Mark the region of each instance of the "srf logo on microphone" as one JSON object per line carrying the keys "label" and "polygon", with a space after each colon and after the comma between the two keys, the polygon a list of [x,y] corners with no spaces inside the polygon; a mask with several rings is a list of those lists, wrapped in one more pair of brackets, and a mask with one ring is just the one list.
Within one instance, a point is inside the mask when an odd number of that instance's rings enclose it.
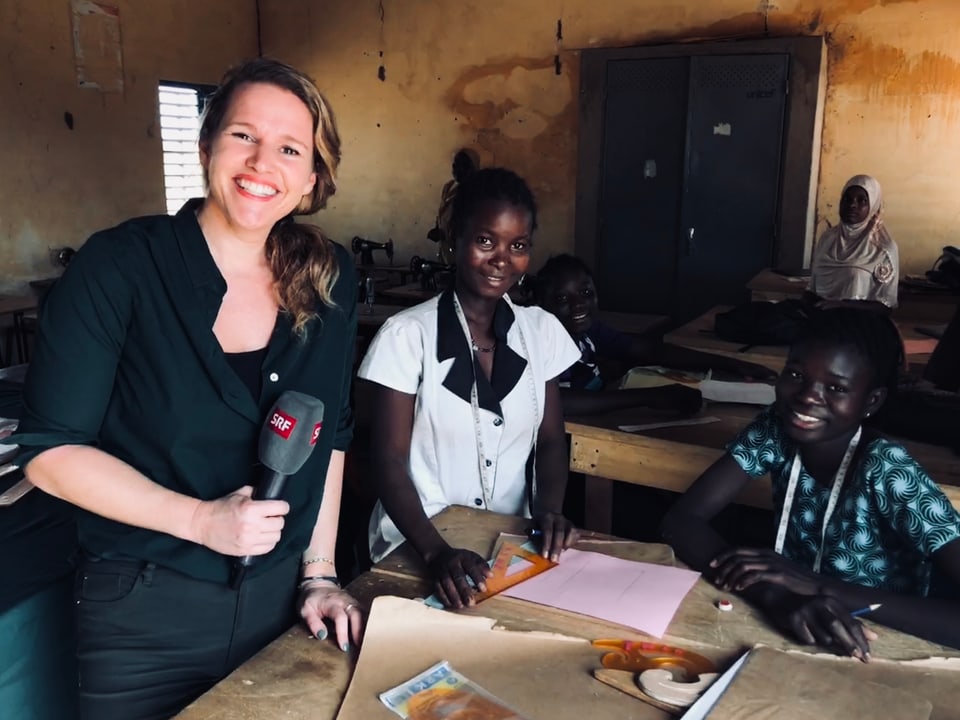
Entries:
{"label": "srf logo on microphone", "polygon": [[270,426],[273,431],[285,439],[289,439],[290,435],[294,428],[297,422],[296,418],[288,415],[278,408],[275,411],[270,421]]}
{"label": "srf logo on microphone", "polygon": [[310,442],[311,446],[315,445],[319,437],[320,432],[322,428],[322,422],[317,422],[314,428]]}

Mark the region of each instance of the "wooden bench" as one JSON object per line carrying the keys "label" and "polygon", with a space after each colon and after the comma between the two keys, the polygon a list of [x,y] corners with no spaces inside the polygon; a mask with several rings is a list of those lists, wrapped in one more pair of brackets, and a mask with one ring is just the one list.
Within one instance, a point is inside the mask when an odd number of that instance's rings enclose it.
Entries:
{"label": "wooden bench", "polygon": [[[644,410],[620,411],[588,419],[571,419],[566,422],[566,431],[571,437],[569,470],[585,474],[585,527],[600,532],[609,532],[612,524],[613,482],[617,481],[682,493],[714,462],[724,454],[726,445],[763,409],[757,406],[732,404],[710,404],[699,415],[720,417],[720,421],[707,424],[662,428],[633,433],[619,430],[618,425],[641,423],[650,418]],[[960,458],[947,448],[914,441],[897,439],[938,483],[956,509],[960,510]],[[739,499],[740,503],[763,508],[771,508],[771,492],[769,477],[748,486]]]}

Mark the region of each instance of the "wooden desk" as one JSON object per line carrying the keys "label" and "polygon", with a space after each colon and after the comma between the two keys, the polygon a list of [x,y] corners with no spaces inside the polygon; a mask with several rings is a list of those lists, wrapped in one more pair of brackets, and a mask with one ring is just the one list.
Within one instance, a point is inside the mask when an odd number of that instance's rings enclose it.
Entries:
{"label": "wooden desk", "polygon": [[[181,720],[333,720],[349,683],[352,666],[351,657],[337,650],[330,641],[317,642],[298,626],[287,632],[178,715]],[[734,613],[717,613],[714,604],[721,593],[700,579],[685,599],[662,641],[682,646],[724,663],[758,642],[777,648],[809,650],[787,641],[744,602],[737,600]],[[506,630],[539,630],[590,639],[605,637],[647,639],[643,635],[619,625],[506,597],[498,596],[462,613],[494,617]],[[391,594],[409,598],[424,596],[430,592],[418,561],[404,545],[350,585],[351,593],[365,604],[378,595]],[[434,523],[451,542],[489,556],[498,533],[519,531],[525,524],[524,519],[455,506],[434,517]],[[667,546],[623,541],[607,536],[591,535],[577,546],[581,549],[602,552],[628,559],[673,564],[673,553]],[[938,655],[957,656],[956,652],[885,628],[871,647],[873,658],[907,659]],[[644,711],[638,701],[623,694],[621,711],[616,717],[670,718],[665,714]],[[599,717],[588,712],[593,698],[585,698],[584,717]]]}
{"label": "wooden desk", "polygon": [[[680,492],[684,492],[709,466],[724,454],[726,445],[761,411],[759,406],[724,404],[708,404],[699,415],[719,417],[721,421],[709,424],[655,429],[636,433],[623,432],[617,429],[619,425],[644,423],[650,420],[643,410],[627,410],[581,420],[571,419],[566,422],[566,431],[571,437],[570,470],[586,475],[585,526],[596,531],[609,532],[612,520],[613,481],[617,481]],[[897,439],[939,484],[956,509],[960,510],[960,458],[947,448],[899,438]],[[749,485],[739,499],[740,503],[763,508],[771,508],[771,490],[768,477]]]}
{"label": "wooden desk", "polygon": [[[686,324],[664,335],[664,341],[684,347],[761,364],[778,372],[782,371],[788,350],[787,346],[773,346],[755,345],[745,348],[744,344],[724,340],[718,337],[714,331],[716,314],[730,309],[730,306],[717,306]],[[914,342],[929,344],[929,337],[917,332],[915,323],[901,321],[897,323],[905,342],[909,343]],[[922,352],[911,352],[908,344],[907,361],[913,365],[925,365],[930,356],[929,350]]]}
{"label": "wooden desk", "polygon": [[[948,322],[960,301],[960,297],[952,293],[922,289],[901,282],[898,288],[898,307],[893,314],[894,319],[900,321],[939,324]],[[784,299],[796,299],[801,297],[809,283],[809,277],[794,277],[782,275],[770,269],[764,269],[747,283],[747,287],[751,292],[751,299],[757,301],[771,301],[778,302]]]}

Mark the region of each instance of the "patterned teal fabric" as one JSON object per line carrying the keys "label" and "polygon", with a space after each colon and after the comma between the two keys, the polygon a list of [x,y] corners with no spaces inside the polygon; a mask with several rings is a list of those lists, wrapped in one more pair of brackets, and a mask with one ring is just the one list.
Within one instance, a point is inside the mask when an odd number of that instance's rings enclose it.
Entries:
{"label": "patterned teal fabric", "polygon": [[[903,594],[926,595],[929,588],[932,553],[960,536],[960,517],[936,484],[903,447],[884,438],[876,438],[869,441],[859,462],[850,469],[827,532],[821,572],[847,582],[884,589]],[[772,406],[765,410],[726,448],[748,475],[755,478],[771,473],[775,519],[779,521],[796,446],[786,434]],[[819,485],[802,465],[783,550],[784,556],[812,569],[820,542],[821,528],[830,488]]]}

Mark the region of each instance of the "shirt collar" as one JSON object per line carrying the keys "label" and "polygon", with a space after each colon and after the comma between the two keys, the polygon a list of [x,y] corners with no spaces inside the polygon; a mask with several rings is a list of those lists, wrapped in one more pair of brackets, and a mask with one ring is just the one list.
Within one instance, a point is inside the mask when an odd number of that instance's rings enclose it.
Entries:
{"label": "shirt collar", "polygon": [[471,391],[476,377],[478,401],[478,406],[502,416],[500,403],[515,387],[527,365],[527,360],[515,352],[507,343],[508,334],[516,319],[512,305],[508,299],[502,297],[496,306],[493,319],[493,329],[497,347],[491,376],[489,382],[473,352],[468,338],[459,320],[454,303],[454,291],[452,287],[445,290],[438,300],[437,331],[437,361],[442,362],[451,358],[455,360],[443,382],[443,386],[466,402],[470,403]]}
{"label": "shirt collar", "polygon": [[221,295],[226,292],[226,284],[213,258],[198,222],[197,213],[204,201],[202,198],[194,198],[186,202],[174,218],[174,224],[176,235],[192,284],[198,288],[209,285],[219,286]]}

